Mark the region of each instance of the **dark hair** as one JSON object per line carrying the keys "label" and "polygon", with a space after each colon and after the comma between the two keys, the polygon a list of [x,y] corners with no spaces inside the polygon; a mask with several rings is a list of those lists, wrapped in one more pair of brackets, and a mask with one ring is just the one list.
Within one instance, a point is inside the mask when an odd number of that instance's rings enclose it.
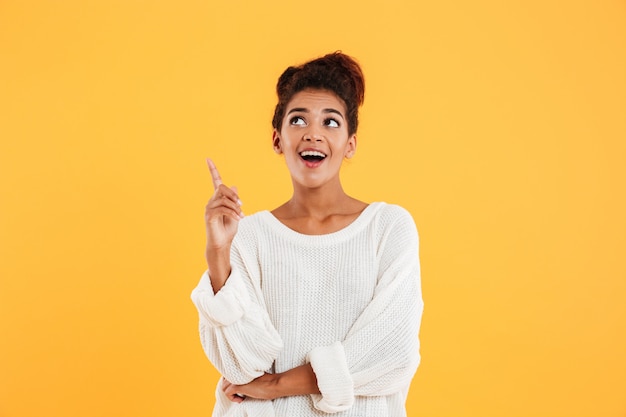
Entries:
{"label": "dark hair", "polygon": [[276,89],[278,97],[278,102],[275,109],[272,125],[275,129],[280,130],[287,105],[295,94],[307,88],[327,90],[337,95],[345,103],[347,114],[348,132],[350,136],[357,131],[358,123],[358,107],[364,103],[364,77],[360,66],[353,58],[338,51],[310,61],[297,67],[289,66],[279,78]]}

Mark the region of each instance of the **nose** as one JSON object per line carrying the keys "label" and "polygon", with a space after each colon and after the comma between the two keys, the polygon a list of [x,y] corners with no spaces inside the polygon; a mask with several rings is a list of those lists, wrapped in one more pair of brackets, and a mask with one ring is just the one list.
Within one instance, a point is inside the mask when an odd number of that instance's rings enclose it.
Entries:
{"label": "nose", "polygon": [[323,136],[314,132],[308,132],[303,135],[303,141],[314,142],[320,142],[323,140]]}

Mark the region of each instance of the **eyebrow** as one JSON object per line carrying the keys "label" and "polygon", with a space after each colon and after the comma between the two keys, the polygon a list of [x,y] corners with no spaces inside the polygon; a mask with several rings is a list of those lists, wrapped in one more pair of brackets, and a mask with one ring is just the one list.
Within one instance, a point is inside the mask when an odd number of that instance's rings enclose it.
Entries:
{"label": "eyebrow", "polygon": [[[339,111],[333,108],[326,108],[321,111],[324,113],[333,113],[338,115],[344,118],[343,114]],[[287,114],[288,115],[294,112],[310,113],[308,112],[310,111],[306,108],[301,108],[297,107],[299,108],[294,108],[290,110]]]}

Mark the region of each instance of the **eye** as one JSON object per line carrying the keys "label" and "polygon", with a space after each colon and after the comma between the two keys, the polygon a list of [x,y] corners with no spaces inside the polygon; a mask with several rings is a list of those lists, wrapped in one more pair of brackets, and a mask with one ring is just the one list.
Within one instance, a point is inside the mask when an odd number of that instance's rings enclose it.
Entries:
{"label": "eye", "polygon": [[306,124],[305,120],[301,117],[299,116],[295,116],[290,119],[290,124],[293,125],[302,126],[306,125]]}
{"label": "eye", "polygon": [[336,128],[341,126],[340,125],[339,123],[336,119],[330,118],[329,118],[324,121],[324,124],[327,126]]}

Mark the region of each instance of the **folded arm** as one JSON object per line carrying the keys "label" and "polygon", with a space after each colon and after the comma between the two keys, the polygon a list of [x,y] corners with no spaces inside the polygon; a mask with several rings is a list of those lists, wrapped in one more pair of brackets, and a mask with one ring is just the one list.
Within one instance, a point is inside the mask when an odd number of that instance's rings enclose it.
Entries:
{"label": "folded arm", "polygon": [[312,350],[307,357],[308,363],[279,374],[265,374],[247,384],[236,385],[227,380],[222,388],[230,400],[236,402],[244,401],[238,394],[259,399],[269,399],[297,395],[312,395],[315,407],[327,413],[339,412],[350,408],[356,396],[383,396],[407,390],[420,361],[418,336],[423,308],[421,290],[417,232],[411,218],[405,216],[389,231],[388,238],[392,240],[386,244],[379,256],[379,280],[372,300],[353,325],[346,338],[327,346],[321,346]]}

